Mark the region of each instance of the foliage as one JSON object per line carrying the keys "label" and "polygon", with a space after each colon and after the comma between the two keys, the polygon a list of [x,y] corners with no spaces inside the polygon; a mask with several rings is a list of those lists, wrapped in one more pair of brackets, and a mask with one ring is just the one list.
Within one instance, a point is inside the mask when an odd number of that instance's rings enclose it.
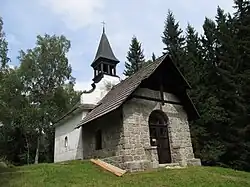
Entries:
{"label": "foliage", "polygon": [[[234,0],[235,10],[233,14],[225,13],[222,8],[217,7],[217,13],[214,20],[205,17],[203,28],[203,34],[199,35],[189,23],[184,34],[173,14],[169,9],[164,26],[162,41],[165,47],[163,53],[170,55],[174,62],[187,79],[192,88],[188,93],[195,104],[200,114],[200,119],[190,122],[191,135],[196,157],[201,158],[203,165],[217,165],[250,171],[250,107],[249,103],[250,95],[250,2],[243,0]],[[74,90],[75,79],[71,75],[71,67],[66,56],[70,48],[70,41],[63,36],[48,35],[38,36],[36,45],[33,49],[21,50],[19,58],[21,66],[14,68],[10,68],[8,54],[8,44],[3,31],[3,22],[0,17],[0,124],[0,150],[0,157],[4,157],[16,165],[20,165],[41,162],[53,162],[54,132],[53,121],[69,110],[79,99],[81,93]],[[145,60],[141,43],[133,36],[129,49],[125,66],[124,75],[130,76],[143,66],[153,62],[156,58],[153,52],[151,60]],[[239,179],[239,183],[248,183],[243,179]],[[34,176],[28,174],[28,179]],[[44,179],[39,175],[39,181]],[[34,172],[35,176],[40,174]],[[213,180],[207,182],[212,184]]]}
{"label": "foliage", "polygon": [[145,61],[143,51],[141,47],[141,43],[139,42],[135,36],[133,36],[131,42],[130,47],[128,52],[127,57],[128,62],[125,62],[125,69],[123,74],[126,76],[130,76],[139,70],[145,63]]}
{"label": "foliage", "polygon": [[165,46],[163,54],[169,54],[174,62],[180,70],[182,72],[183,72],[183,68],[181,63],[183,59],[184,55],[184,51],[183,49],[185,41],[185,37],[183,36],[183,32],[181,28],[180,29],[179,25],[178,21],[177,23],[173,14],[169,9],[168,11],[167,18],[165,22],[163,34],[162,38],[162,42],[166,45]]}
{"label": "foliage", "polygon": [[0,18],[0,71],[1,71],[5,68],[6,68],[7,65],[10,59],[8,57],[8,44],[5,38],[5,33],[3,31],[3,21],[1,17]]}
{"label": "foliage", "polygon": [[154,53],[152,53],[152,61],[154,62],[156,59],[156,57]]}
{"label": "foliage", "polygon": [[[0,39],[0,58],[1,62],[0,77],[0,104],[1,108],[0,113],[0,121],[4,125],[0,127],[0,155],[4,156],[13,163],[19,165],[28,164],[39,161],[44,162],[53,162],[54,134],[54,129],[52,125],[54,120],[69,110],[80,98],[80,92],[75,92],[74,87],[75,80],[71,75],[71,68],[68,62],[66,55],[70,47],[70,42],[63,36],[48,35],[38,36],[36,46],[32,49],[28,49],[26,52],[22,50],[19,57],[20,63],[19,67],[12,69],[8,66],[9,59],[7,56],[7,43],[5,40],[3,31],[1,30]],[[0,25],[2,30],[2,20]]]}
{"label": "foliage", "polygon": [[217,14],[214,20],[206,18],[203,25],[204,34],[199,36],[192,26],[188,23],[185,39],[183,33],[178,24],[175,20],[172,11],[168,12],[162,39],[166,47],[164,52],[170,55],[190,83],[192,87],[189,94],[197,107],[201,117],[197,120],[191,122],[191,134],[196,156],[201,158],[204,165],[220,165],[250,171],[250,166],[249,162],[250,154],[249,128],[250,114],[249,106],[250,92],[249,87],[250,73],[249,57],[250,51],[250,5],[249,1],[235,0],[235,12],[233,16],[225,12],[219,7],[217,7]]}

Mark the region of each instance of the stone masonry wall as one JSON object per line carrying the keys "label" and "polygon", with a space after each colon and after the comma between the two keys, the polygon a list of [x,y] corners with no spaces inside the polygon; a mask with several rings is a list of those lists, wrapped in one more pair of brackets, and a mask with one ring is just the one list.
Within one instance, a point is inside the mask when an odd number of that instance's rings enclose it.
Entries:
{"label": "stone masonry wall", "polygon": [[[180,105],[166,104],[162,107],[160,102],[146,100],[144,99],[133,98],[125,103],[123,107],[82,127],[83,159],[98,158],[124,169],[126,169],[132,172],[146,169],[159,167],[157,148],[150,145],[149,126],[148,122],[151,112],[155,110],[162,110],[167,116],[169,120],[168,130],[169,132],[169,140],[172,163],[178,163],[181,165],[195,165],[199,164],[199,160],[194,158],[188,122],[186,113]],[[133,94],[148,97],[159,98],[159,92],[147,89],[140,88]],[[95,150],[95,133],[98,129],[102,131],[102,150]],[[173,95],[168,93],[164,93],[165,100],[178,102],[178,99]]]}
{"label": "stone masonry wall", "polygon": [[[151,101],[143,99],[133,98],[123,105],[123,111],[124,140],[124,168],[127,168],[131,171],[143,170],[147,168],[153,168],[158,167],[158,157],[156,148],[150,146],[149,127],[148,121],[150,115],[152,111],[157,110],[162,110],[168,116],[169,120],[168,131],[169,129],[169,138],[170,148],[172,163],[178,163],[184,166],[188,164],[189,160],[194,159],[193,151],[190,134],[188,122],[186,113],[180,105],[169,104],[167,103],[163,106],[161,106],[161,103],[156,101]],[[160,98],[159,92],[147,89],[140,89],[133,94],[135,95],[144,96],[156,98]],[[164,93],[165,100],[178,102],[178,99],[173,95],[169,93]]]}
{"label": "stone masonry wall", "polygon": [[[117,166],[121,166],[123,153],[122,151],[123,149],[123,127],[121,117],[122,117],[120,109],[115,111],[83,127],[82,131],[83,145],[83,158],[86,159],[95,158],[99,158]],[[98,150],[95,149],[96,142],[95,141],[95,132],[100,129],[102,132],[102,149]]]}

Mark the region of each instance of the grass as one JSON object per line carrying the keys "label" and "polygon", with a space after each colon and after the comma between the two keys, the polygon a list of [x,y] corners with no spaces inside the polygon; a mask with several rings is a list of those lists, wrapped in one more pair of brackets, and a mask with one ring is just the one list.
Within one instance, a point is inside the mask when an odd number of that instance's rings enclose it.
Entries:
{"label": "grass", "polygon": [[93,187],[98,186],[103,187],[107,186],[111,187],[116,186],[123,187],[129,187],[133,186],[138,187],[199,187],[239,187],[250,186],[250,173],[237,171],[234,170],[216,167],[193,167],[182,169],[162,169],[148,172],[128,173],[121,177],[117,177],[110,173],[87,161],[73,161],[62,164],[42,164],[5,169],[0,170],[0,186],[3,187],[74,187]]}

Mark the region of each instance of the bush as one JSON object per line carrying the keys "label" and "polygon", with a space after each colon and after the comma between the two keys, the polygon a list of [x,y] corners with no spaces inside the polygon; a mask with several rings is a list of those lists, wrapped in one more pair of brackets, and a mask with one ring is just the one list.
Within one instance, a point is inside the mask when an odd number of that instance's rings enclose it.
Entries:
{"label": "bush", "polygon": [[5,158],[7,157],[0,157],[0,168],[5,168],[10,167],[11,168],[15,166]]}

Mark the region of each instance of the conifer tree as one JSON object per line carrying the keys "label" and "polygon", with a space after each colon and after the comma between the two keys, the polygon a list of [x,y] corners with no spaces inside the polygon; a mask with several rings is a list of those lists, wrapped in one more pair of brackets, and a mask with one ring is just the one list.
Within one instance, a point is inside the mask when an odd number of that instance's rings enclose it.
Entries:
{"label": "conifer tree", "polygon": [[154,62],[156,59],[156,57],[154,53],[152,53],[152,61]]}
{"label": "conifer tree", "polygon": [[185,73],[185,74],[188,79],[188,80],[192,86],[196,86],[196,85],[199,81],[199,79],[202,73],[202,69],[201,68],[203,64],[201,54],[201,48],[200,39],[197,32],[195,30],[189,23],[186,30],[186,44],[185,48],[186,54]]}
{"label": "conifer tree", "polygon": [[[199,101],[201,101],[203,97],[202,86],[201,76],[203,71],[202,67],[203,63],[200,50],[201,50],[200,37],[199,39],[198,34],[193,27],[189,24],[188,25],[186,29],[186,47],[185,45],[186,59],[185,76],[188,81],[192,87],[192,88],[189,92],[189,94],[198,110],[203,108],[202,104],[204,103]],[[203,124],[202,123],[195,122],[191,122],[190,125],[191,134],[192,138],[192,142],[194,149],[195,155],[200,158],[202,158],[201,151],[203,147],[200,141],[202,140],[205,131],[207,130],[200,124]],[[201,114],[201,118],[203,117]]]}
{"label": "conifer tree", "polygon": [[145,63],[145,61],[142,46],[141,48],[141,44],[135,36],[133,36],[131,42],[129,50],[127,54],[127,58],[128,62],[125,62],[125,69],[123,74],[126,76],[130,76],[139,70]]}
{"label": "conifer tree", "polygon": [[184,57],[184,52],[183,48],[185,43],[185,39],[183,35],[183,32],[181,28],[179,28],[179,24],[178,21],[177,23],[173,14],[169,9],[168,11],[167,17],[166,19],[163,33],[162,40],[166,47],[163,49],[166,50],[162,53],[167,54],[169,54],[172,58],[173,60],[176,64],[179,69],[183,72],[182,60]]}
{"label": "conifer tree", "polygon": [[237,90],[237,94],[239,98],[243,99],[243,106],[246,111],[245,113],[241,112],[238,116],[237,126],[238,130],[238,137],[240,137],[237,144],[239,148],[235,151],[232,157],[237,159],[233,164],[238,166],[238,168],[250,171],[250,165],[249,161],[250,155],[250,122],[249,124],[250,118],[250,107],[249,103],[250,97],[250,63],[249,65],[250,57],[250,2],[245,0],[235,0],[235,7],[236,11],[234,15],[234,29],[236,38],[235,40],[235,44],[233,49],[236,50],[234,61],[236,65],[237,70],[235,73],[237,76],[237,84],[241,88]]}

